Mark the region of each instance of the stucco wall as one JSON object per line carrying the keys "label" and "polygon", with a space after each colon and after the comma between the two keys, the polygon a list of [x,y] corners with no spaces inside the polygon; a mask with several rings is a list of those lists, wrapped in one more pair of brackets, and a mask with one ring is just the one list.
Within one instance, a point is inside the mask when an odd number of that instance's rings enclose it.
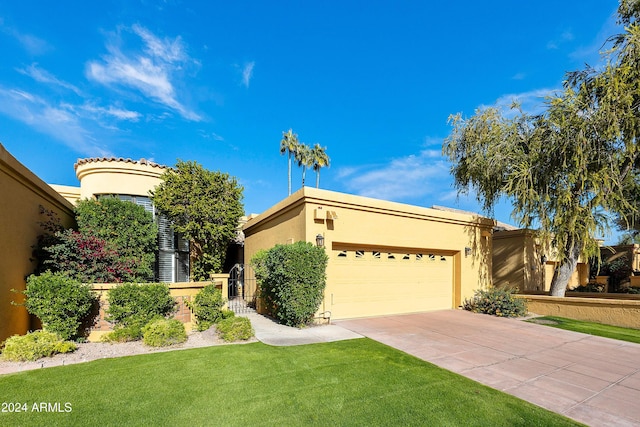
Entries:
{"label": "stucco wall", "polygon": [[528,311],[535,314],[562,317],[623,327],[640,328],[640,300],[603,299],[599,298],[561,297],[524,295],[519,297],[525,298],[528,303]]}
{"label": "stucco wall", "polygon": [[90,158],[80,160],[75,164],[76,175],[81,183],[80,190],[80,198],[85,199],[100,194],[119,194],[148,196],[150,191],[162,182],[160,177],[168,168],[143,159],[136,161],[120,158]]}
{"label": "stucco wall", "polygon": [[[187,305],[185,301],[192,301],[196,294],[200,292],[204,287],[212,283],[221,291],[223,295],[227,295],[229,274],[214,274],[211,281],[197,282],[169,283],[170,294],[176,301],[176,311],[172,317],[185,324],[186,331],[189,331],[195,328],[197,320]],[[92,291],[99,297],[99,312],[94,325],[89,331],[88,340],[92,342],[100,341],[100,338],[113,330],[113,325],[106,321],[106,311],[108,308],[108,291],[119,285],[117,284],[92,284]]]}
{"label": "stucco wall", "polygon": [[[404,251],[413,250],[428,253],[442,253],[454,259],[452,278],[455,286],[451,307],[459,305],[463,299],[472,296],[475,289],[490,283],[491,261],[491,242],[490,235],[493,221],[464,214],[437,210],[305,187],[257,217],[250,219],[244,228],[245,238],[245,256],[248,261],[257,250],[267,249],[278,243],[292,243],[300,240],[315,243],[317,234],[322,234],[328,254],[337,247],[370,248],[392,251]],[[324,301],[319,311],[331,310],[331,304],[327,296],[340,291],[334,288],[341,278],[337,277],[337,270],[330,258],[327,270],[327,284]],[[397,286],[392,282],[394,275],[393,268],[402,268],[401,262],[395,267],[385,269],[384,274],[390,278],[389,286]],[[471,254],[465,256],[466,247],[471,249]]]}
{"label": "stucco wall", "polygon": [[20,294],[12,293],[11,288],[22,292],[26,287],[26,277],[33,272],[35,265],[31,260],[33,247],[37,241],[37,236],[43,233],[38,223],[46,219],[40,212],[41,206],[56,213],[65,227],[73,226],[74,218],[72,205],[8,153],[0,143],[0,342],[12,335],[25,333],[31,328],[29,315],[23,307],[11,305],[11,301],[21,302]]}
{"label": "stucco wall", "polygon": [[[536,291],[550,291],[550,286],[557,263],[555,259],[555,251],[549,248],[543,248],[536,240],[535,234],[532,230],[519,229],[493,233],[493,283],[497,286],[510,286],[517,287],[521,292]],[[569,282],[568,289],[572,289],[588,282],[588,265],[580,261]],[[542,255],[547,258],[546,263],[542,264]]]}

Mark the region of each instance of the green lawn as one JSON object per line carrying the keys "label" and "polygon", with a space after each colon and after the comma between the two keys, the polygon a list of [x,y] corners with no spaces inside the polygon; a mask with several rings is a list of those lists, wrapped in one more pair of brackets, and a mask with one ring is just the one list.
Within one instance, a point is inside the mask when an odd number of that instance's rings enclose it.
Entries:
{"label": "green lawn", "polygon": [[562,329],[620,340],[636,343],[640,343],[640,329],[625,328],[597,323],[550,316],[543,316],[527,320],[528,322],[541,324]]}
{"label": "green lawn", "polygon": [[[371,425],[496,426],[532,426],[579,425],[572,421],[511,396],[489,388],[369,339],[289,347],[273,347],[258,343],[176,351],[113,359],[0,376],[0,395],[2,402],[25,402],[28,408],[27,413],[0,413],[0,425],[52,425],[112,426],[131,425],[246,426]],[[70,404],[71,413],[41,413],[32,411],[33,404],[40,402]]]}

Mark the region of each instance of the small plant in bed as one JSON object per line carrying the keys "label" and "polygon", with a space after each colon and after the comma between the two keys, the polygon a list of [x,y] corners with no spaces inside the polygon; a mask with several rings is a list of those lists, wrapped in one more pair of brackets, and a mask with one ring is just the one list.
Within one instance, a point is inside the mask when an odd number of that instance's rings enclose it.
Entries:
{"label": "small plant in bed", "polygon": [[76,351],[77,345],[73,342],[63,340],[61,336],[53,332],[38,330],[21,336],[15,335],[7,339],[2,349],[2,359],[9,361],[34,361],[44,357],[49,357],[59,353],[66,353]]}
{"label": "small plant in bed", "polygon": [[466,299],[463,304],[464,309],[472,312],[488,314],[500,317],[520,317],[526,315],[527,311],[526,300],[514,297],[515,289],[491,287],[475,291],[474,296],[470,299]]}
{"label": "small plant in bed", "polygon": [[161,347],[168,346],[185,342],[187,339],[185,328],[183,323],[176,319],[157,319],[147,324],[143,329],[143,340],[144,344],[154,347]]}
{"label": "small plant in bed", "polygon": [[224,341],[230,342],[243,340],[247,340],[254,336],[254,331],[248,318],[244,317],[229,317],[217,323],[217,329],[220,336]]}

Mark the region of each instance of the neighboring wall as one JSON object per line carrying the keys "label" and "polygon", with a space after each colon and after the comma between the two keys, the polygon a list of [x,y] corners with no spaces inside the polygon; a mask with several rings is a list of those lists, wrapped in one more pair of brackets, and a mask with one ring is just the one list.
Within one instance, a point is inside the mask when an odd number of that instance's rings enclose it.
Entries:
{"label": "neighboring wall", "polygon": [[630,328],[640,329],[640,300],[628,298],[622,299],[621,294],[612,299],[608,298],[580,297],[568,292],[566,297],[558,297],[534,295],[523,295],[518,297],[527,299],[528,311],[534,314],[560,317]]}
{"label": "neighboring wall", "polygon": [[46,219],[41,213],[41,206],[56,213],[65,227],[72,227],[74,222],[73,206],[59,194],[20,163],[0,144],[0,343],[13,334],[25,334],[31,327],[29,316],[24,307],[12,305],[11,301],[21,302],[20,294],[10,291],[14,289],[20,291],[26,289],[26,277],[33,272],[35,265],[31,260],[33,247],[37,242],[37,236],[43,232],[38,223]]}
{"label": "neighboring wall", "polygon": [[[508,286],[517,288],[520,292],[541,291],[549,291],[557,263],[554,250],[543,248],[538,242],[534,231],[526,229],[499,231],[493,234],[493,284],[497,286]],[[569,282],[568,289],[572,289],[588,282],[588,265],[580,261]]]}

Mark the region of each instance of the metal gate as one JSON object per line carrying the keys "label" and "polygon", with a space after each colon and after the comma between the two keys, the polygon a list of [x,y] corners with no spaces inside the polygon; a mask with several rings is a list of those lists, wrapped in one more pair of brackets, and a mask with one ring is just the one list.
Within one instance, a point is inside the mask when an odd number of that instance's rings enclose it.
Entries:
{"label": "metal gate", "polygon": [[228,285],[228,308],[237,314],[240,313],[255,312],[256,304],[256,282],[252,267],[247,264],[235,264],[231,270]]}

